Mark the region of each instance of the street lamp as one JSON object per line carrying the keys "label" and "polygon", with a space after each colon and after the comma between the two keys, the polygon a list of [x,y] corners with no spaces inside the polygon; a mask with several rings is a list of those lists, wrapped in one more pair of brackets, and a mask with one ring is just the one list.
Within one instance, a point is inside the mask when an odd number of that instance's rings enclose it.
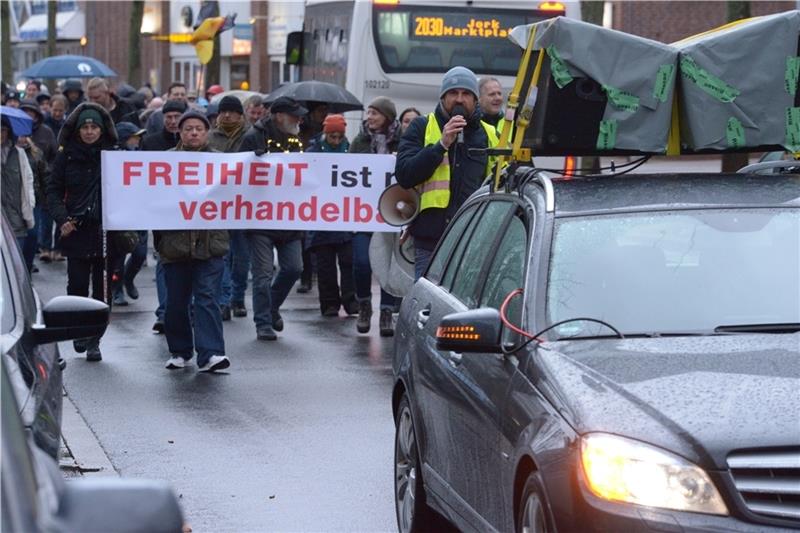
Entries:
{"label": "street lamp", "polygon": [[85,56],[86,54],[85,52],[88,41],[87,37],[85,35],[80,38],[79,43],[81,47],[81,55]]}

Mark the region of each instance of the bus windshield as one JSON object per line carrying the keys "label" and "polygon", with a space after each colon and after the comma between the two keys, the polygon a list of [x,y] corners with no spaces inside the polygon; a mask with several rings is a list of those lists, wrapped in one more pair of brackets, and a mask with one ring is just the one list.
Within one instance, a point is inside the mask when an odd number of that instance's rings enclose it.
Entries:
{"label": "bus windshield", "polygon": [[373,18],[376,46],[382,67],[386,73],[428,72],[442,74],[454,66],[465,66],[477,74],[516,75],[523,51],[508,39],[508,34],[513,27],[546,19],[563,13],[542,13],[535,11],[470,8],[455,10],[440,7],[396,5],[390,7],[375,5]]}

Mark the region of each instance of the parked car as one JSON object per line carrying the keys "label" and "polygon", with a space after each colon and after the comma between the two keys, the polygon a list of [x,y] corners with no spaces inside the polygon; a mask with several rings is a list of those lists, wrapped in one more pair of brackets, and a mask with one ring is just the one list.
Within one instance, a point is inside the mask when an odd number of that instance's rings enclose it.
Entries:
{"label": "parked car", "polygon": [[534,169],[521,168],[503,191],[480,190],[463,206],[441,240],[425,274],[404,299],[397,324],[394,358],[395,498],[399,531],[425,531],[433,509],[464,531],[766,531],[800,528],[800,181],[800,175],[656,175],[552,179]]}
{"label": "parked car", "polygon": [[11,380],[21,409],[20,414],[26,427],[31,430],[36,444],[53,457],[57,459],[60,446],[62,399],[62,370],[65,365],[59,354],[57,342],[101,334],[106,328],[109,317],[108,305],[98,301],[74,296],[58,296],[43,306],[33,288],[15,237],[6,220],[2,216],[2,239],[0,243],[0,254],[2,261],[1,283],[2,313],[0,320],[0,340]]}
{"label": "parked car", "polygon": [[2,417],[0,479],[0,496],[2,503],[0,518],[2,531],[9,533],[51,533],[92,532],[141,533],[178,533],[182,531],[182,514],[175,494],[168,486],[160,482],[114,478],[82,479],[65,482],[55,460],[37,446],[19,416],[19,408],[7,370],[8,357],[1,357],[0,362],[2,369],[2,382],[0,386]]}

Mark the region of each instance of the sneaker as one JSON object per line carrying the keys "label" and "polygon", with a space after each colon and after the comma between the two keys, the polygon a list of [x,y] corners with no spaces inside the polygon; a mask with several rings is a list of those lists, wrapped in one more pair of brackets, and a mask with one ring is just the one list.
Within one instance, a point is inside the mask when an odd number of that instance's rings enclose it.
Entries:
{"label": "sneaker", "polygon": [[267,340],[271,341],[273,340],[277,340],[277,335],[273,328],[268,326],[257,329],[257,340]]}
{"label": "sneaker", "polygon": [[186,367],[187,361],[183,357],[177,356],[172,356],[167,362],[165,367],[168,369],[181,369]]}
{"label": "sneaker", "polygon": [[138,299],[139,295],[138,289],[137,289],[132,280],[128,281],[125,281],[124,286],[125,290],[130,298],[134,300]]}
{"label": "sneaker", "polygon": [[279,332],[284,330],[284,322],[279,312],[274,310],[272,313],[272,329]]}
{"label": "sneaker", "polygon": [[113,306],[128,306],[129,304],[125,297],[125,295],[121,288],[115,290],[113,294],[113,298],[112,303]]}
{"label": "sneaker", "polygon": [[359,311],[356,325],[358,333],[365,333],[369,332],[370,328],[370,324],[372,313],[372,309],[370,300],[366,300],[359,303]]}
{"label": "sneaker", "polygon": [[301,282],[300,286],[298,287],[297,292],[302,294],[310,292],[312,288],[311,282]]}
{"label": "sneaker", "polygon": [[221,355],[212,355],[209,359],[204,365],[199,367],[198,370],[200,372],[214,372],[228,368],[230,366],[230,362],[227,356]]}
{"label": "sneaker", "polygon": [[236,302],[231,304],[232,313],[234,317],[247,317],[247,310],[243,302]]}
{"label": "sneaker", "polygon": [[88,339],[77,339],[73,341],[73,345],[74,349],[77,353],[83,353],[87,351],[87,349]]}
{"label": "sneaker", "polygon": [[337,306],[327,306],[322,312],[322,316],[327,317],[338,317],[339,315],[339,307]]}
{"label": "sneaker", "polygon": [[344,304],[345,311],[347,315],[357,315],[359,312],[359,306],[357,301],[353,301]]}
{"label": "sneaker", "polygon": [[153,325],[152,330],[158,334],[164,334],[165,330],[165,325],[163,319],[157,319]]}
{"label": "sneaker", "polygon": [[99,346],[92,346],[87,349],[86,354],[86,360],[90,362],[98,362],[102,360],[102,355]]}
{"label": "sneaker", "polygon": [[231,310],[230,306],[226,305],[222,305],[221,307],[220,305],[220,310],[222,318],[222,321],[230,321],[232,316]]}
{"label": "sneaker", "polygon": [[392,317],[392,309],[381,309],[379,319],[379,326],[380,336],[385,337],[390,337],[394,335],[394,329]]}

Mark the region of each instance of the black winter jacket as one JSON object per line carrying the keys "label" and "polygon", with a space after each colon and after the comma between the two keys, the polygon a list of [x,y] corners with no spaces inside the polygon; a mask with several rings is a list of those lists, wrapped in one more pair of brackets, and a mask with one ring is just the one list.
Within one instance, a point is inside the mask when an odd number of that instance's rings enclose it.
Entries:
{"label": "black winter jacket", "polygon": [[[297,136],[287,134],[279,130],[269,116],[256,122],[243,136],[239,152],[248,152],[252,151],[259,155],[272,152],[298,152],[303,150],[303,145]],[[249,232],[257,232],[269,236],[273,241],[284,242],[302,238],[303,232],[290,230],[245,230]]]}
{"label": "black winter jacket", "polygon": [[[424,146],[425,131],[427,126],[428,116],[422,116],[414,119],[401,138],[396,159],[395,176],[397,181],[402,187],[409,189],[421,184],[430,178],[446,154],[450,161],[451,174],[450,179],[450,200],[447,208],[431,208],[421,211],[410,227],[410,233],[415,239],[415,245],[427,250],[433,250],[450,221],[469,196],[479,188],[486,176],[487,155],[470,155],[467,151],[471,148],[488,148],[489,138],[480,123],[480,112],[477,107],[464,130],[464,144],[453,144],[447,153],[440,143]],[[435,115],[441,131],[450,117],[439,104],[436,108]]]}
{"label": "black winter jacket", "polygon": [[121,122],[130,122],[137,126],[140,126],[138,111],[135,106],[126,99],[122,99],[113,94],[111,96],[114,100],[116,104],[115,108],[110,113],[115,125]]}
{"label": "black winter jacket", "polygon": [[142,140],[140,149],[143,151],[166,151],[176,147],[180,139],[179,133],[171,133],[164,129],[163,129],[159,132],[145,135]]}
{"label": "black winter jacket", "polygon": [[[66,257],[102,257],[102,202],[100,181],[101,177],[101,150],[117,149],[117,135],[110,115],[102,106],[92,103],[84,102],[68,118],[61,130],[59,137],[60,147],[53,164],[50,179],[47,185],[47,198],[49,211],[59,227],[69,220],[74,220],[78,226],[76,231],[66,237],[62,237],[60,243],[62,251]],[[93,145],[87,145],[80,141],[76,125],[78,117],[84,108],[96,109],[103,116],[104,130],[100,140]]]}

